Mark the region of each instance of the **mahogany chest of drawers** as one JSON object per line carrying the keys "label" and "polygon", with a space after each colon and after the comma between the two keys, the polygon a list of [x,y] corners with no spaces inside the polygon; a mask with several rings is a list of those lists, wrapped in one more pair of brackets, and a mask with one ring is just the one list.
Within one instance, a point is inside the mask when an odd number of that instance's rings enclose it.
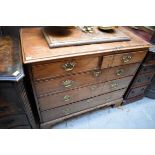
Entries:
{"label": "mahogany chest of drawers", "polygon": [[[37,128],[36,122],[34,116],[28,95],[25,87],[24,76],[21,60],[21,54],[19,37],[16,35],[19,35],[18,29],[13,28],[13,32],[15,33],[9,32],[5,28],[5,34],[8,36],[2,36],[1,38],[0,55],[5,63],[0,62],[0,115],[0,129],[26,129]],[[5,57],[5,52],[8,52],[9,57]],[[10,41],[11,41],[13,46],[11,46]],[[7,61],[10,59],[12,61]],[[3,45],[3,41],[5,42]]]}
{"label": "mahogany chest of drawers", "polygon": [[111,105],[117,106],[121,104],[123,100],[123,96],[132,79],[148,51],[149,46],[146,42],[122,27],[116,28],[120,30],[130,38],[130,41],[117,42],[111,43],[104,43],[87,45],[56,48],[50,49],[43,35],[41,28],[26,28],[21,30],[21,37],[23,61],[29,73],[28,72],[30,78],[40,118],[40,124],[41,128],[49,128],[53,124],[73,116],[81,114],[91,110]]}
{"label": "mahogany chest of drawers", "polygon": [[[146,91],[148,87],[151,83],[153,76],[154,78],[155,72],[155,50],[154,45],[152,45],[150,44],[149,52],[147,54],[144,60],[136,74],[129,87],[127,91],[124,96],[124,103],[130,103],[138,100],[143,98],[145,95]],[[150,42],[149,38],[151,38],[151,36],[146,32],[142,30],[134,30],[130,28],[128,28],[129,30],[134,31],[137,35]]]}

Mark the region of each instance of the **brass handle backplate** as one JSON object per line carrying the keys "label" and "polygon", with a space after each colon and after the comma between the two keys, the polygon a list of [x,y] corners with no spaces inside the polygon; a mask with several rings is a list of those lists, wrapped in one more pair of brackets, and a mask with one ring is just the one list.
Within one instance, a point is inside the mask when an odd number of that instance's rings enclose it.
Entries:
{"label": "brass handle backplate", "polygon": [[119,76],[123,75],[124,71],[124,69],[119,69],[116,71],[116,75]]}
{"label": "brass handle backplate", "polygon": [[132,56],[130,55],[126,55],[122,57],[123,62],[126,63],[130,62],[132,58]]}
{"label": "brass handle backplate", "polygon": [[94,85],[92,86],[91,87],[92,92],[93,91],[97,89],[97,87],[98,86]]}
{"label": "brass handle backplate", "polygon": [[72,98],[68,95],[65,95],[64,98],[65,103],[66,102],[70,100]]}
{"label": "brass handle backplate", "polygon": [[107,102],[111,100],[111,97],[109,96],[105,98],[106,103]]}
{"label": "brass handle backplate", "polygon": [[68,108],[66,109],[65,110],[64,108],[63,113],[68,114],[70,113],[70,109]]}
{"label": "brass handle backplate", "polygon": [[93,71],[93,76],[95,77],[99,77],[101,75],[102,71],[100,70],[97,70]]}
{"label": "brass handle backplate", "polygon": [[63,86],[67,88],[72,86],[73,85],[73,81],[71,80],[67,80],[63,81]]}
{"label": "brass handle backplate", "polygon": [[72,71],[74,68],[76,64],[75,62],[68,62],[64,64],[63,67],[65,70],[65,71],[69,72],[67,71]]}
{"label": "brass handle backplate", "polygon": [[111,88],[117,88],[118,87],[118,83],[112,83],[111,86]]}

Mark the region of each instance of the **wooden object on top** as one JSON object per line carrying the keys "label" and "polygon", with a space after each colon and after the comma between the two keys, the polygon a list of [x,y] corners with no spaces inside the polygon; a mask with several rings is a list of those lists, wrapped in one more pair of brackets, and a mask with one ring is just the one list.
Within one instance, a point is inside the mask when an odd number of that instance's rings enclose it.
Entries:
{"label": "wooden object on top", "polygon": [[110,43],[104,43],[87,45],[77,46],[63,47],[50,49],[44,36],[41,28],[25,28],[21,30],[22,54],[23,52],[23,61],[25,64],[30,63],[43,61],[59,59],[72,57],[79,56],[96,54],[97,55],[101,54],[103,55],[107,55],[111,52],[116,52],[114,53],[121,52],[125,52],[126,50],[133,49],[131,50],[138,49],[148,49],[149,45],[149,43],[145,41],[131,32],[122,27],[119,27],[115,29],[117,29],[121,31],[128,36],[131,40],[129,41],[118,42]]}
{"label": "wooden object on top", "polygon": [[123,33],[123,32],[118,29],[112,30],[114,31],[104,32],[100,30],[96,27],[93,27],[93,31],[91,32],[83,32],[83,30],[78,27],[71,27],[65,28],[61,27],[57,27],[53,26],[55,27],[44,27],[43,30],[44,35],[47,41],[50,48],[61,47],[69,46],[84,45],[99,43],[117,42],[122,41],[128,41],[131,39]]}

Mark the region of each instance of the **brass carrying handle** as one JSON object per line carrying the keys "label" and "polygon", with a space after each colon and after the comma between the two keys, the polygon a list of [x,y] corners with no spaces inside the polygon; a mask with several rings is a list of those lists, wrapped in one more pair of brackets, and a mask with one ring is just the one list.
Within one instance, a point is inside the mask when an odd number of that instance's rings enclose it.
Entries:
{"label": "brass carrying handle", "polygon": [[75,62],[68,62],[64,64],[63,67],[65,70],[65,71],[69,72],[67,71],[72,71],[74,68],[76,64]]}
{"label": "brass carrying handle", "polygon": [[119,69],[116,71],[116,75],[119,76],[120,76],[124,74],[124,69]]}
{"label": "brass carrying handle", "polygon": [[64,87],[66,87],[67,88],[72,86],[73,85],[73,81],[71,80],[66,80],[62,82]]}
{"label": "brass carrying handle", "polygon": [[118,83],[112,83],[111,86],[111,88],[117,88],[118,87]]}
{"label": "brass carrying handle", "polygon": [[132,56],[130,55],[126,55],[122,57],[123,62],[126,63],[130,62],[130,61],[132,58]]}
{"label": "brass carrying handle", "polygon": [[65,102],[69,101],[71,98],[69,95],[65,95],[64,98],[63,98]]}
{"label": "brass carrying handle", "polygon": [[93,76],[95,77],[99,77],[101,75],[102,71],[100,70],[97,70],[93,71]]}

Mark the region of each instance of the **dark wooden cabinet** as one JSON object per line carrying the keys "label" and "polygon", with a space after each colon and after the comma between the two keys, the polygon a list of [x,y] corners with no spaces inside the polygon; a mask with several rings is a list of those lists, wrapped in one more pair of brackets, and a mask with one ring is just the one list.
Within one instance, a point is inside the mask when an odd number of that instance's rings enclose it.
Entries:
{"label": "dark wooden cabinet", "polygon": [[41,28],[37,28],[21,29],[22,55],[24,64],[28,71],[31,82],[40,119],[40,124],[41,128],[48,128],[55,123],[61,121],[70,117],[78,115],[91,110],[106,106],[114,105],[117,106],[122,103],[124,94],[144,58],[147,53],[149,46],[146,42],[129,31],[122,27],[115,28],[130,38],[130,41],[95,44],[76,46],[53,48],[49,48]]}
{"label": "dark wooden cabinet", "polygon": [[[149,52],[147,53],[146,57],[140,67],[135,76],[125,94],[124,99],[124,103],[130,103],[138,100],[143,98],[149,91],[147,91],[149,85],[150,85],[155,74],[155,49],[153,44],[150,44]],[[127,29],[128,29],[144,39],[151,43],[151,31],[150,33],[146,32],[144,28],[137,29],[135,30],[131,28],[128,27]]]}
{"label": "dark wooden cabinet", "polygon": [[[13,27],[11,31],[11,27],[6,27],[2,29],[5,30],[3,36],[1,36],[0,57],[3,58],[4,63],[0,62],[0,115],[0,128],[3,129],[26,129],[37,128],[36,119],[34,118],[34,114],[32,108],[32,103],[30,102],[25,85],[24,73],[23,71],[21,58],[20,41],[18,35],[19,35],[18,28],[14,27]],[[5,58],[5,53],[9,53],[7,58],[6,56]],[[10,28],[10,32],[8,31]]]}

